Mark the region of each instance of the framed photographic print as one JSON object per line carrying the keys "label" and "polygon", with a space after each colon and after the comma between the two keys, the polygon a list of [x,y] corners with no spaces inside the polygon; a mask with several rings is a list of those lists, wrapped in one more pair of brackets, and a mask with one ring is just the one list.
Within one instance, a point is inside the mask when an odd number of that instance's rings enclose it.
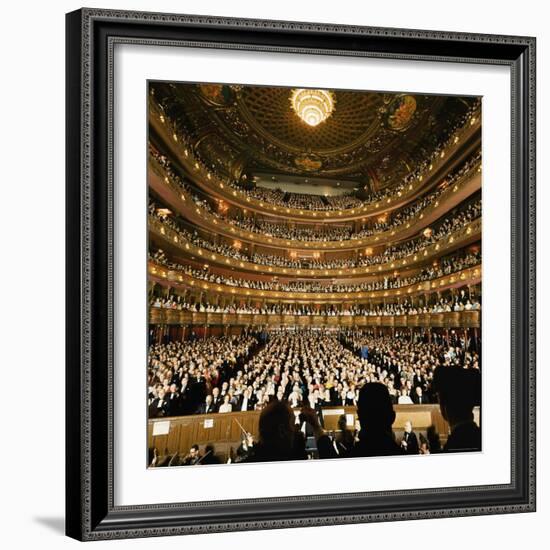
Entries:
{"label": "framed photographic print", "polygon": [[84,9],[67,14],[67,535],[87,540],[534,511],[535,503],[535,38]]}

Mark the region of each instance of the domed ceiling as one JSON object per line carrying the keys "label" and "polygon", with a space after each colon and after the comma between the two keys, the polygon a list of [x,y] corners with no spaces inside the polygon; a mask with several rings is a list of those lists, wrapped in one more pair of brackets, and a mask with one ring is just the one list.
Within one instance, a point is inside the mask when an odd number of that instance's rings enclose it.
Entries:
{"label": "domed ceiling", "polygon": [[374,190],[396,183],[410,172],[455,126],[456,122],[475,100],[469,98],[331,90],[334,106],[327,119],[315,126],[310,126],[300,118],[291,105],[292,88],[205,84],[153,83],[152,93],[181,132],[189,137],[196,152],[209,166],[238,181],[245,174],[266,173],[353,180]]}

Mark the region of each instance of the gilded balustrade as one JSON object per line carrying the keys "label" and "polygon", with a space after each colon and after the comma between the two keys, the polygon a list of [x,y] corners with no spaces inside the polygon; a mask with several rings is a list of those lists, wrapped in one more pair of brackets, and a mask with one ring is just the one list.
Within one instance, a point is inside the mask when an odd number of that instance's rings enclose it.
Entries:
{"label": "gilded balustrade", "polygon": [[336,328],[357,327],[382,327],[417,328],[421,327],[462,328],[480,328],[481,313],[478,309],[460,312],[428,313],[405,315],[309,315],[238,313],[226,313],[202,312],[155,307],[149,307],[149,319],[151,324],[157,324],[197,326],[244,326],[267,327],[332,327]]}
{"label": "gilded balustrade", "polygon": [[481,279],[481,264],[447,275],[425,281],[403,286],[397,289],[377,290],[370,291],[366,290],[330,292],[322,292],[314,291],[310,292],[277,290],[262,290],[206,281],[176,270],[173,270],[151,261],[148,265],[150,279],[165,286],[179,287],[215,295],[235,296],[255,298],[260,300],[324,302],[336,301],[355,301],[367,298],[378,299],[415,295],[419,293],[435,292],[456,286],[479,283]]}
{"label": "gilded balustrade", "polygon": [[369,274],[383,273],[407,266],[409,268],[432,258],[470,243],[477,237],[481,236],[482,223],[480,218],[474,220],[447,236],[413,254],[400,259],[394,260],[379,264],[349,268],[342,267],[334,268],[295,268],[266,265],[233,258],[224,255],[195,245],[154,216],[149,216],[148,225],[150,232],[168,243],[199,258],[222,267],[237,267],[241,270],[271,275],[286,276],[286,275],[301,276],[332,277]]}
{"label": "gilded balustrade", "polygon": [[150,176],[150,184],[153,188],[158,185],[171,188],[172,206],[182,213],[192,222],[211,232],[218,233],[228,238],[241,240],[255,244],[269,247],[286,248],[304,251],[339,251],[390,243],[409,237],[428,225],[427,220],[432,218],[436,219],[458,203],[455,196],[460,190],[469,189],[469,195],[481,188],[480,163],[475,167],[446,189],[442,193],[434,202],[429,204],[413,218],[407,222],[390,229],[360,238],[331,241],[303,241],[272,236],[266,236],[261,233],[245,230],[227,222],[194,202],[191,194],[167,176],[163,176],[158,173],[161,168],[153,159],[149,165],[156,165]]}

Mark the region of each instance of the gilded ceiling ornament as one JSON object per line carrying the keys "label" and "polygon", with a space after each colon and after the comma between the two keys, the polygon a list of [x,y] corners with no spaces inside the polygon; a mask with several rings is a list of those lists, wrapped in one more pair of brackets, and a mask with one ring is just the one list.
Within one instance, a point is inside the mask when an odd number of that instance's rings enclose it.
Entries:
{"label": "gilded ceiling ornament", "polygon": [[300,168],[307,171],[314,171],[319,170],[322,166],[322,161],[318,158],[306,155],[304,155],[299,157],[295,157],[294,160],[295,165]]}
{"label": "gilded ceiling ornament", "polygon": [[396,97],[384,111],[384,122],[386,127],[392,130],[403,131],[409,127],[417,110],[417,100],[411,95],[400,95]]}

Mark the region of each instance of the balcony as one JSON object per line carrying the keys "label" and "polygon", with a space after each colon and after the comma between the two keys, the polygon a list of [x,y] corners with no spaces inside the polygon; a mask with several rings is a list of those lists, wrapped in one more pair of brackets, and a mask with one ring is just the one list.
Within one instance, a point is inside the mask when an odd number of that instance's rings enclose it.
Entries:
{"label": "balcony", "polygon": [[186,253],[220,267],[238,267],[240,271],[273,276],[290,276],[299,277],[308,276],[337,278],[343,275],[354,276],[381,274],[401,268],[409,269],[420,265],[442,255],[472,243],[480,239],[482,225],[481,218],[473,221],[449,235],[409,256],[379,264],[349,268],[345,267],[329,268],[297,268],[273,266],[246,261],[229,257],[195,245],[171,228],[153,216],[149,216],[148,224],[149,232],[167,247],[176,247],[176,251]]}
{"label": "balcony", "polygon": [[256,299],[258,301],[325,303],[340,303],[344,301],[349,302],[361,303],[372,300],[382,300],[390,297],[395,298],[437,292],[466,285],[473,285],[481,282],[482,264],[452,274],[402,287],[397,289],[349,292],[299,292],[279,290],[263,290],[233,286],[221,283],[216,283],[197,278],[182,272],[170,269],[160,264],[150,261],[148,265],[148,272],[150,280],[166,287],[180,288],[213,296],[224,296]]}
{"label": "balcony", "polygon": [[475,310],[458,312],[430,313],[411,315],[380,316],[362,315],[290,315],[242,313],[223,313],[201,312],[153,307],[149,307],[149,323],[154,324],[212,326],[241,326],[264,327],[298,327],[305,328],[309,327],[356,328],[382,327],[405,328],[480,328],[481,318],[481,311]]}
{"label": "balcony", "polygon": [[239,240],[266,247],[291,249],[298,251],[320,251],[320,252],[353,250],[364,247],[397,242],[415,235],[482,187],[480,165],[466,174],[443,192],[436,201],[430,204],[409,221],[383,232],[355,239],[331,241],[300,241],[265,235],[258,232],[247,231],[227,222],[224,218],[217,216],[195,203],[191,195],[169,177],[163,174],[162,168],[156,162],[149,160],[149,184],[170,207],[183,215],[192,223],[210,232],[218,233],[227,238]]}
{"label": "balcony", "polygon": [[178,159],[185,171],[197,185],[208,194],[240,207],[249,209],[261,214],[273,216],[283,216],[296,221],[318,222],[323,220],[331,222],[357,220],[363,217],[379,215],[404,205],[435,183],[434,179],[439,176],[443,170],[463,149],[465,144],[473,142],[477,144],[480,139],[481,118],[479,113],[475,113],[474,124],[467,124],[456,133],[456,141],[450,143],[440,156],[433,160],[428,171],[404,189],[390,196],[371,203],[366,203],[362,206],[345,210],[313,211],[268,204],[256,198],[248,196],[245,191],[234,187],[201,164],[193,155],[191,144],[186,144],[184,136],[178,136],[168,119],[163,115],[154,101],[149,101],[150,113],[149,122],[163,139],[173,158]]}

